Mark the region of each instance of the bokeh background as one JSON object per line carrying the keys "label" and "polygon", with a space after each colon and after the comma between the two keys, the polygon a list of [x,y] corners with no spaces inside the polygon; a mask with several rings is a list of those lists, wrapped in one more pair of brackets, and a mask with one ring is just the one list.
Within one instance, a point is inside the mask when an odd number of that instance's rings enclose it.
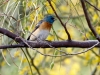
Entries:
{"label": "bokeh background", "polygon": [[[54,55],[59,55],[63,54],[63,51],[69,54],[74,53],[81,52],[79,51],[83,51],[86,49],[78,48],[71,48],[67,47],[69,48],[44,48],[46,49],[40,48],[29,49],[23,48],[1,49],[0,52],[0,75],[100,75],[100,64],[99,66],[100,58],[100,49],[98,48],[94,48],[91,50],[85,53],[77,55],[69,55],[57,57],[51,57]],[[54,41],[58,41],[67,40],[67,35],[63,27],[55,15],[54,12],[49,4],[47,0],[0,0],[0,27],[3,28],[4,28],[14,33],[19,35],[24,38],[27,39],[27,38],[34,28],[38,21],[42,19],[45,15],[50,14],[54,15],[55,16],[57,20],[54,23],[49,36],[48,36],[47,40]],[[87,24],[81,4],[80,0],[51,0],[51,2],[53,6],[60,18],[66,26],[71,36],[72,40],[82,41],[87,40],[95,40],[95,38],[89,28]],[[87,2],[85,2],[89,17],[93,26],[96,30],[97,33],[100,34],[100,10],[94,9],[94,7],[92,6]],[[0,45],[6,45],[17,44],[17,43],[8,37],[4,35],[0,34]],[[89,0],[89,2],[93,5],[99,9],[100,9],[100,0]]]}

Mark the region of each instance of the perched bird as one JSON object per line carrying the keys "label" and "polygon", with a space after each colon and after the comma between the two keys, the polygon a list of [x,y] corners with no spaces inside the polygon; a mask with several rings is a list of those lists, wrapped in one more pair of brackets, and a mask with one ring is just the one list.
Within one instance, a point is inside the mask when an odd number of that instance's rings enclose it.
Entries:
{"label": "perched bird", "polygon": [[44,17],[44,19],[39,21],[35,28],[28,38],[27,40],[35,41],[36,40],[42,40],[42,41],[46,39],[49,34],[51,28],[53,23],[55,20],[54,16],[50,15],[46,15],[48,16]]}

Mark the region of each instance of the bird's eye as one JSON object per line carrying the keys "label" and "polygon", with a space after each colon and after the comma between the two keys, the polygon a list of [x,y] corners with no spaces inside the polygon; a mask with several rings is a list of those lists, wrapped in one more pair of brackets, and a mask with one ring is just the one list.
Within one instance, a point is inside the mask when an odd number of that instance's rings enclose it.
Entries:
{"label": "bird's eye", "polygon": [[53,17],[50,19],[55,19]]}

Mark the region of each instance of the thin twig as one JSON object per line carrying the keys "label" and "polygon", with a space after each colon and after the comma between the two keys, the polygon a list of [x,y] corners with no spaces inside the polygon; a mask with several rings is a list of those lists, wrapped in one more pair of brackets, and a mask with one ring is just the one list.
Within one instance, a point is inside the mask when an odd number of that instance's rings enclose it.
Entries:
{"label": "thin twig", "polygon": [[39,53],[44,56],[56,57],[67,56],[78,55],[89,51],[93,48],[99,44],[99,42],[95,44],[89,48],[86,49],[81,52],[74,53],[70,53],[69,55],[69,53],[65,53],[60,55],[56,55],[44,54],[39,51],[36,51]]}
{"label": "thin twig", "polygon": [[19,71],[21,69],[23,58],[24,57],[22,53],[21,60],[19,66]]}
{"label": "thin twig", "polygon": [[91,74],[92,75],[96,75],[97,69],[98,71],[97,66],[99,65],[99,61]]}
{"label": "thin twig", "polygon": [[27,56],[27,55],[22,48],[21,49],[25,56],[29,65],[31,73],[33,75],[33,73],[30,62]]}
{"label": "thin twig", "polygon": [[17,64],[15,63],[11,54],[9,50],[7,49],[8,52],[10,56],[12,61],[17,68],[19,68]]}
{"label": "thin twig", "polygon": [[27,47],[26,50],[28,56],[31,60],[31,63],[32,65],[36,70],[38,74],[38,75],[42,75],[41,74],[39,70],[36,65],[35,65],[33,61],[34,61],[34,57],[33,59],[29,52]]}
{"label": "thin twig", "polygon": [[6,59],[3,53],[3,50],[1,50],[2,55],[4,59],[8,66],[11,66]]}
{"label": "thin twig", "polygon": [[70,34],[69,33],[66,27],[66,26],[61,20],[54,8],[52,4],[51,5],[51,0],[47,0],[51,7],[56,16],[59,20],[61,24],[64,28],[66,33],[67,33],[68,37],[68,40],[71,40]]}
{"label": "thin twig", "polygon": [[100,9],[99,9],[95,6],[90,3],[89,1],[85,0],[86,2],[97,10],[100,11]]}
{"label": "thin twig", "polygon": [[31,59],[31,63],[32,65],[36,70],[38,74],[38,75],[42,75],[41,74],[39,70],[39,67],[38,69],[36,65],[35,65],[33,61],[35,59]]}

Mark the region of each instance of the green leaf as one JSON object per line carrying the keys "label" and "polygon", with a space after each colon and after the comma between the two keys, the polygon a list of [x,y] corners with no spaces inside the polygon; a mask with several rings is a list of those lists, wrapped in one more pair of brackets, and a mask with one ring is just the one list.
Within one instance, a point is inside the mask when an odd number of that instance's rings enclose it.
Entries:
{"label": "green leaf", "polygon": [[52,69],[54,66],[54,61],[52,61],[50,65],[50,69]]}

